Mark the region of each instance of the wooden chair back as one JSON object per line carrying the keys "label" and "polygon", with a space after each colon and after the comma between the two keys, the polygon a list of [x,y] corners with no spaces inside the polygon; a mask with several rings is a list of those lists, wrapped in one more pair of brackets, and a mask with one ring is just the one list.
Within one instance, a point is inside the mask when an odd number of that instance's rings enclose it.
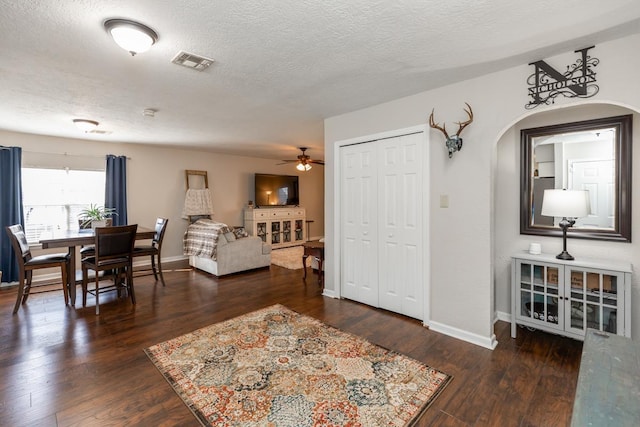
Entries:
{"label": "wooden chair back", "polygon": [[137,224],[132,225],[103,227],[99,227],[95,229],[95,262],[97,266],[102,266],[105,264],[120,264],[131,259],[135,242],[135,237],[137,230]]}
{"label": "wooden chair back", "polygon": [[22,266],[27,261],[31,259],[32,257],[27,239],[23,229],[19,223],[15,225],[7,226],[6,229],[8,236],[9,236],[15,253],[18,257]]}

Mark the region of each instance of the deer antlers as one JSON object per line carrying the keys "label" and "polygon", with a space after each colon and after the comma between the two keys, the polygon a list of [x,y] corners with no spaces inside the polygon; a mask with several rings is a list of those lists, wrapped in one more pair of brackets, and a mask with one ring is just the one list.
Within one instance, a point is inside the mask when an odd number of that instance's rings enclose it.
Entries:
{"label": "deer antlers", "polygon": [[467,127],[473,120],[473,112],[471,106],[465,102],[466,107],[464,110],[469,117],[467,121],[461,122],[456,122],[459,126],[458,130],[454,136],[450,137],[446,130],[446,123],[441,126],[436,123],[434,119],[434,109],[432,109],[432,112],[429,117],[429,123],[430,127],[440,130],[444,134],[446,138],[446,145],[448,149],[449,153],[449,158],[451,158],[454,152],[460,150],[462,146],[462,138],[459,136],[463,129]]}
{"label": "deer antlers", "polygon": [[[466,107],[464,110],[467,114],[469,118],[466,122],[456,122],[459,126],[458,130],[455,136],[459,136],[463,129],[469,125],[473,120],[473,112],[471,106],[465,102]],[[439,126],[434,120],[434,109],[432,109],[432,112],[429,117],[429,123],[430,127],[440,130],[444,134],[447,139],[451,139],[450,138],[446,130],[446,124]]]}

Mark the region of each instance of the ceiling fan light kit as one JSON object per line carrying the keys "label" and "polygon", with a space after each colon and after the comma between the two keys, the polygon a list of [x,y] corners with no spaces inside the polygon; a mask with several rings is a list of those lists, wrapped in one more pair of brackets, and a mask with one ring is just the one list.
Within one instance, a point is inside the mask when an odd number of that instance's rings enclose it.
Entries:
{"label": "ceiling fan light kit", "polygon": [[297,159],[293,160],[294,159],[284,160],[283,159],[283,163],[279,163],[280,165],[288,163],[296,163],[296,169],[299,171],[304,172],[308,171],[312,168],[312,164],[316,164],[324,166],[324,161],[320,160],[314,160],[309,157],[306,153],[307,147],[299,147],[302,153],[302,154],[297,156]]}
{"label": "ceiling fan light kit", "polygon": [[153,44],[157,43],[158,37],[156,32],[143,24],[133,21],[125,19],[110,19],[104,22],[104,26],[108,33],[112,36],[114,40],[120,47],[129,52],[132,56],[149,50]]}

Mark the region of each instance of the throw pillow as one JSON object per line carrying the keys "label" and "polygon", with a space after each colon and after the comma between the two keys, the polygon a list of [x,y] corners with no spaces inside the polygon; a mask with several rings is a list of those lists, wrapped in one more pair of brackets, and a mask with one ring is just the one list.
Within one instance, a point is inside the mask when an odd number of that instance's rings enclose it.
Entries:
{"label": "throw pillow", "polygon": [[244,227],[238,227],[233,229],[233,233],[237,239],[245,237],[248,237],[248,232],[246,231]]}

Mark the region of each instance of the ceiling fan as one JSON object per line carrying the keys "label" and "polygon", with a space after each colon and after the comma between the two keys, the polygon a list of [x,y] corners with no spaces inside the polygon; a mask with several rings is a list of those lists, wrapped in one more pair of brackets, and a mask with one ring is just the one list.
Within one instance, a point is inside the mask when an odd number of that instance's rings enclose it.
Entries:
{"label": "ceiling fan", "polygon": [[308,148],[306,147],[299,147],[302,153],[302,154],[297,156],[297,159],[293,160],[283,160],[283,163],[279,164],[293,163],[297,163],[296,168],[300,171],[307,171],[312,168],[311,164],[316,164],[324,166],[324,161],[320,160],[313,160],[305,153]]}

